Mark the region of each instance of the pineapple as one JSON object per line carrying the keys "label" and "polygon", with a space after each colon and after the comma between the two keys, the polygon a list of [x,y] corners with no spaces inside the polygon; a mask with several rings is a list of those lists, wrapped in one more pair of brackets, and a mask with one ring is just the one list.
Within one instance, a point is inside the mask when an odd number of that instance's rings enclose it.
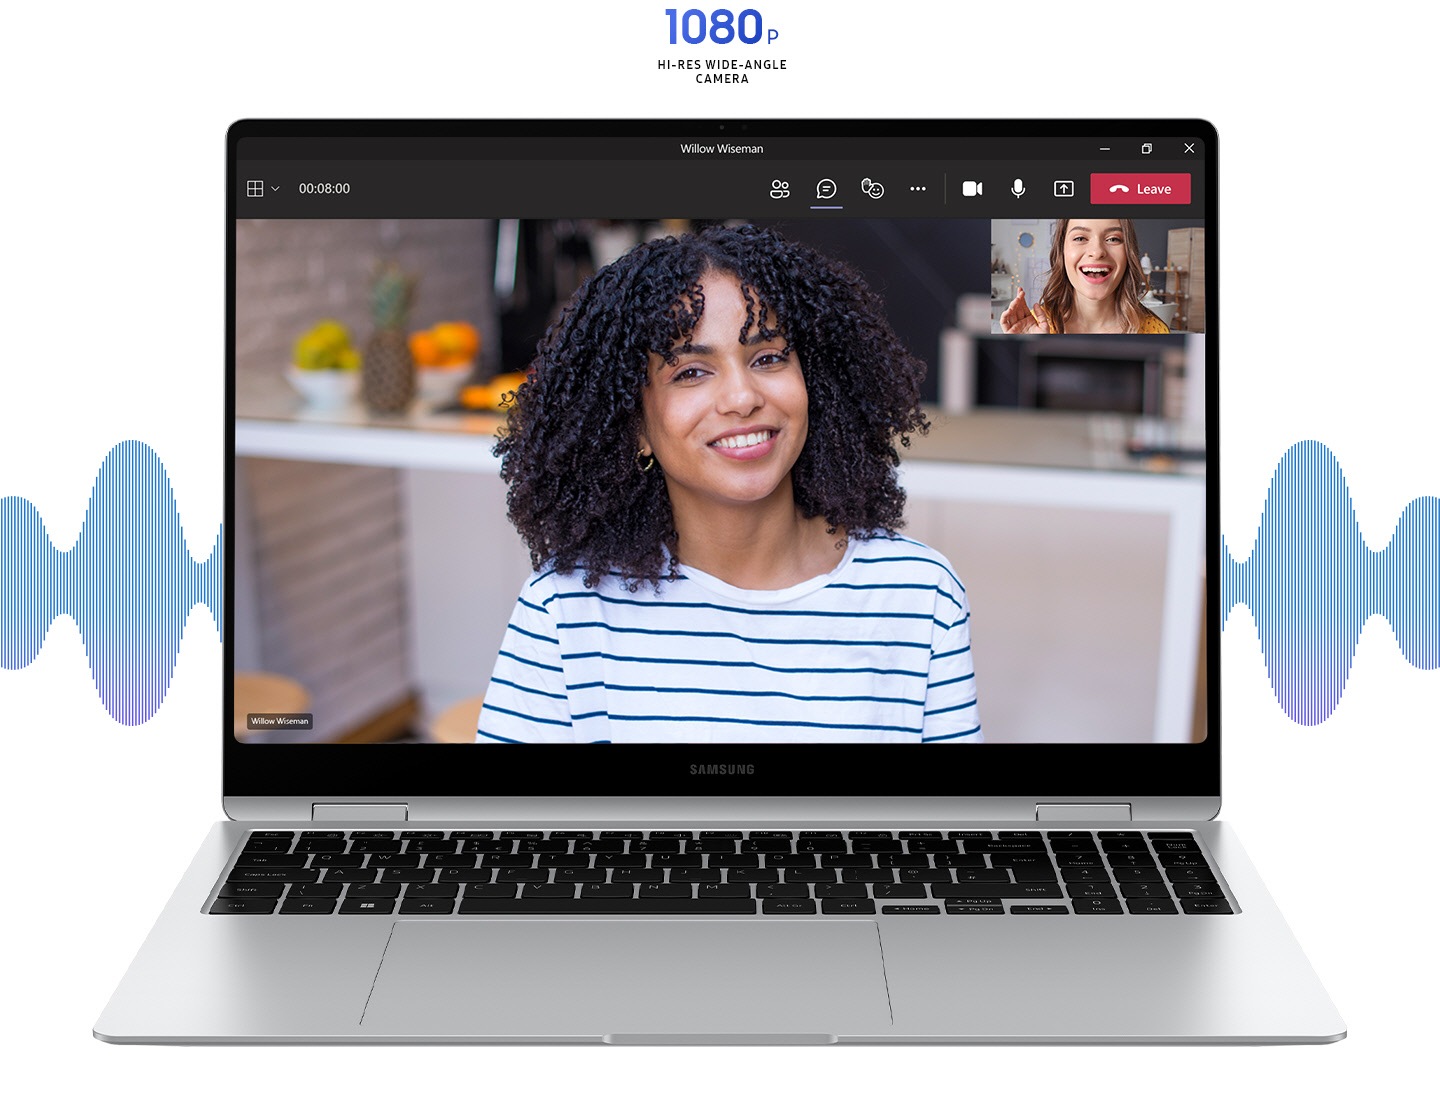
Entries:
{"label": "pineapple", "polygon": [[415,396],[415,366],[408,344],[406,329],[417,278],[406,273],[394,263],[382,263],[377,268],[371,288],[371,304],[375,331],[365,346],[362,371],[362,396],[369,409],[381,413],[398,413],[407,409]]}

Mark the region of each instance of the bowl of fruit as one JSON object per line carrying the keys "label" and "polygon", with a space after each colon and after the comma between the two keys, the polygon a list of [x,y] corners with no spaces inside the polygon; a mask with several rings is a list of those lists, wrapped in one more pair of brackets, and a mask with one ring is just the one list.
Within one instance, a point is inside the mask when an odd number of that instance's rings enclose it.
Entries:
{"label": "bowl of fruit", "polygon": [[473,370],[480,343],[478,331],[471,324],[462,322],[443,322],[425,330],[412,333],[409,337],[409,347],[415,362],[418,394],[422,401],[435,405],[453,401]]}
{"label": "bowl of fruit", "polygon": [[357,397],[359,386],[360,353],[351,344],[349,334],[343,325],[333,320],[324,320],[315,325],[299,337],[295,344],[292,364],[285,374],[289,382],[312,409],[333,411],[350,403]]}

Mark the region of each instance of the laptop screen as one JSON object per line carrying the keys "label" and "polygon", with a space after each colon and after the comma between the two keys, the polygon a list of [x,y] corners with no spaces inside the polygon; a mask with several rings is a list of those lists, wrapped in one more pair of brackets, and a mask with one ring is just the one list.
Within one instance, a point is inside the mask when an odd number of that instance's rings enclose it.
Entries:
{"label": "laptop screen", "polygon": [[[962,773],[1154,768],[1137,750],[1163,746],[1175,793],[1207,788],[1215,770],[1205,604],[1215,380],[1214,133],[1205,123],[712,123],[237,123],[229,137],[230,470],[227,638],[227,789],[268,787],[309,770],[345,773],[334,791],[403,773],[425,788],[640,787],[654,762],[705,777],[843,761],[846,782],[885,772],[929,782]],[[899,745],[978,745],[921,757]],[[316,745],[410,745],[381,754]]]}

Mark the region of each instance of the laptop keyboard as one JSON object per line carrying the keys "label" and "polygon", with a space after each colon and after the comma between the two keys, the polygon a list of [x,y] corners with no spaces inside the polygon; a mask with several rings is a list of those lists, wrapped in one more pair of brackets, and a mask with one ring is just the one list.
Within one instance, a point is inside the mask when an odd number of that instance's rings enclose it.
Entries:
{"label": "laptop keyboard", "polygon": [[251,832],[208,908],[210,914],[283,915],[697,914],[706,915],[1205,915],[1233,913],[1232,905],[1193,833],[1182,831],[935,830],[931,831],[638,831],[313,830]]}

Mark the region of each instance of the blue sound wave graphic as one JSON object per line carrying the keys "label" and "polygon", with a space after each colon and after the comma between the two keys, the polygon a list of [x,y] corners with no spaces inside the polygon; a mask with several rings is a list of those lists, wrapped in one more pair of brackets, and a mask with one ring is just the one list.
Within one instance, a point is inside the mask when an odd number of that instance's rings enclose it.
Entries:
{"label": "blue sound wave graphic", "polygon": [[1239,604],[1246,604],[1254,617],[1272,688],[1285,714],[1302,725],[1315,725],[1330,717],[1340,702],[1364,623],[1376,613],[1388,620],[1405,659],[1416,668],[1433,669],[1440,665],[1440,498],[1420,497],[1407,504],[1386,547],[1375,552],[1365,543],[1341,467],[1332,451],[1316,441],[1294,444],[1277,466],[1268,492],[1254,549],[1244,562],[1237,562],[1225,545],[1222,560],[1222,620]]}
{"label": "blue sound wave graphic", "polygon": [[[137,441],[126,441],[111,449],[98,473],[80,534],[68,552],[55,548],[34,505],[18,496],[0,500],[0,667],[19,670],[34,661],[55,618],[69,614],[79,627],[97,692],[109,715],[126,726],[144,723],[157,712],[170,686],[186,621],[192,608],[203,604],[221,629],[222,531],[203,562],[189,554],[168,475],[154,450]],[[1270,682],[1283,711],[1298,724],[1315,725],[1329,717],[1340,703],[1364,622],[1378,613],[1388,621],[1409,664],[1422,669],[1440,668],[1440,498],[1422,496],[1406,506],[1386,547],[1375,552],[1364,542],[1341,466],[1331,451],[1316,441],[1294,445],[1279,462],[1270,485],[1253,551],[1241,562],[1223,545],[1221,583],[1222,619],[1243,603],[1254,617]]]}
{"label": "blue sound wave graphic", "polygon": [[221,627],[222,537],[219,529],[207,560],[198,563],[188,552],[169,477],[157,454],[143,442],[127,441],[116,445],[101,464],[77,542],[68,552],[56,549],[35,506],[15,495],[0,499],[0,556],[5,562],[0,589],[0,667],[19,670],[35,659],[55,618],[70,615],[78,626],[99,697],[113,719],[128,726],[148,721],[161,706],[172,679],[186,620],[193,606],[204,604]]}

